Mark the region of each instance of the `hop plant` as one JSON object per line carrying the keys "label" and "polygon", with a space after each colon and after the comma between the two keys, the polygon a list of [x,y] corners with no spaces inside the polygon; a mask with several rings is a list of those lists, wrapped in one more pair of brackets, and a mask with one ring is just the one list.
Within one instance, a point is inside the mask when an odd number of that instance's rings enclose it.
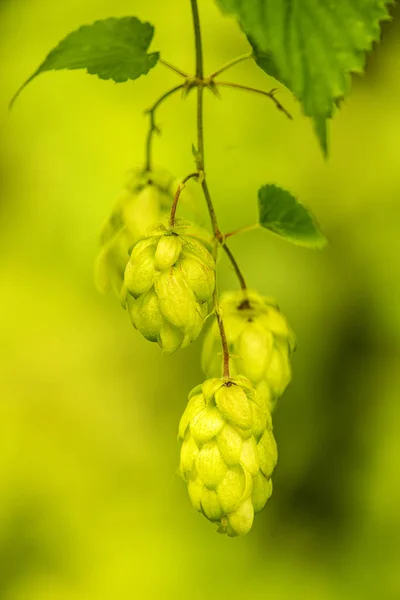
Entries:
{"label": "hop plant", "polygon": [[159,223],[167,225],[172,202],[179,182],[169,174],[162,171],[155,171],[145,172],[134,173],[123,190],[117,196],[113,209],[103,226],[100,236],[100,251],[96,262],[95,275],[97,287],[104,293],[113,287],[119,296],[121,289],[125,269],[129,259],[129,254],[133,245]]}
{"label": "hop plant", "polygon": [[[283,394],[291,379],[290,353],[295,349],[295,338],[286,320],[275,303],[254,291],[227,292],[220,297],[220,309],[224,323],[230,356],[230,370],[232,374],[239,373],[249,379],[272,413],[278,399]],[[206,335],[202,355],[203,370],[208,377],[218,377],[221,372],[221,345],[218,324],[215,319]]]}
{"label": "hop plant", "polygon": [[204,321],[207,316],[215,285],[215,261],[202,240],[192,235],[177,232],[184,228],[167,229],[161,226],[154,230],[146,237],[137,242],[133,249],[125,271],[122,292],[122,303],[127,306],[132,324],[150,341],[158,343],[165,353],[170,354],[188,345],[197,338],[202,329]]}
{"label": "hop plant", "polygon": [[241,376],[227,378],[213,378],[194,388],[189,396],[189,402],[179,424],[179,436],[182,441],[180,461],[180,473],[188,485],[188,491],[193,507],[219,526],[218,532],[233,536],[244,535],[251,529],[255,513],[259,512],[264,507],[272,492],[271,476],[277,462],[277,449],[272,430],[271,416],[265,403],[247,379]]}
{"label": "hop plant", "polygon": [[[302,102],[305,113],[312,118],[324,155],[328,154],[327,122],[343,91],[332,83],[346,81],[356,59],[363,62],[364,54],[360,49],[369,47],[378,37],[379,21],[388,17],[385,0],[370,3],[361,17],[353,7],[334,22],[322,8],[323,0],[315,0],[320,7],[306,32],[302,17],[292,22],[291,31],[295,39],[302,38],[304,48],[291,48],[290,73],[284,68],[288,60],[286,44],[271,45],[271,40],[279,38],[279,15],[260,22],[258,7],[274,3],[264,0],[241,2],[218,0],[221,9],[236,18],[241,31],[246,31],[253,52],[232,59],[209,75],[205,70],[198,0],[190,0],[195,41],[195,70],[187,72],[161,58],[165,52],[149,52],[154,32],[153,25],[133,16],[100,20],[71,32],[49,54],[13,97],[11,105],[23,89],[40,73],[50,70],[83,68],[89,74],[121,83],[144,77],[158,62],[181,77],[181,83],[163,92],[147,109],[148,122],[143,169],[135,174],[118,197],[101,233],[101,246],[96,265],[96,282],[102,292],[114,288],[128,312],[134,327],[169,354],[189,344],[198,337],[208,313],[214,312],[215,319],[205,338],[202,357],[203,369],[209,379],[192,392],[180,425],[182,444],[180,468],[194,506],[230,536],[245,534],[251,528],[254,514],[264,506],[272,491],[271,475],[278,458],[272,430],[271,412],[291,380],[290,355],[295,346],[294,335],[275,303],[246,288],[246,278],[227,241],[231,236],[261,227],[294,244],[312,249],[321,249],[328,243],[311,211],[289,191],[271,183],[261,183],[257,194],[258,222],[227,232],[221,229],[209,184],[204,139],[204,90],[208,89],[218,97],[219,87],[241,89],[269,98],[284,117],[293,118],[274,93],[228,81],[220,81],[219,76],[246,59],[252,60],[271,76],[270,53],[274,55],[273,75]],[[155,136],[161,132],[158,122],[158,109],[170,98],[180,92],[184,100],[192,91],[196,92],[196,144],[192,143],[193,167],[180,181],[153,168]],[[182,191],[190,180],[196,181],[202,191],[212,227],[212,238],[196,225],[184,226],[176,217]],[[225,253],[238,278],[242,291],[224,294],[220,300],[215,290],[215,262],[219,249]],[[329,41],[324,45],[322,58],[313,51],[314,29],[329,32]],[[324,68],[325,64],[336,65],[336,72]],[[180,155],[171,148],[175,160]],[[299,6],[297,15],[304,16]],[[213,244],[212,257],[209,242]]]}

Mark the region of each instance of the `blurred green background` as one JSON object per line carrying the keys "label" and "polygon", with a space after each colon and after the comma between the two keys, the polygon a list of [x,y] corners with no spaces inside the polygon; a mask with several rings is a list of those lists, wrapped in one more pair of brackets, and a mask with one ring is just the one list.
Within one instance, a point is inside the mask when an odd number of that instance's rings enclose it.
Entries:
{"label": "blurred green background", "polygon": [[[178,452],[177,427],[189,390],[202,380],[199,358],[201,343],[166,359],[135,332],[113,296],[101,297],[92,283],[99,229],[130,169],[142,163],[147,122],[142,111],[178,79],[160,65],[146,78],[120,86],[78,72],[45,74],[28,87],[10,114],[6,105],[17,88],[61,38],[81,24],[112,16],[135,15],[157,26],[152,47],[185,70],[193,70],[192,26],[188,0],[1,0],[0,5],[0,263],[1,267],[0,360],[0,596],[1,600],[174,598],[326,599],[400,599],[400,375],[400,9],[394,22],[385,24],[383,42],[368,61],[367,75],[354,81],[352,96],[332,123],[330,160],[324,162],[311,126],[287,91],[281,90],[278,97],[296,118],[290,123],[267,99],[236,90],[222,89],[222,101],[206,95],[206,159],[210,186],[224,231],[254,222],[256,215],[256,191],[261,184],[276,183],[291,190],[314,210],[332,245],[320,253],[299,249],[261,230],[236,237],[230,243],[251,285],[277,300],[298,336],[298,349],[293,358],[294,379],[274,417],[280,456],[271,499],[246,538],[233,540],[217,535],[213,526],[191,508],[184,485],[177,476]],[[193,170],[191,144],[195,141],[194,96],[183,102],[177,95],[160,109],[158,119],[163,134],[155,143],[156,164],[181,177]],[[248,49],[234,22],[220,16],[212,0],[200,0],[207,72]],[[275,84],[254,66],[243,62],[223,78],[269,89]],[[224,256],[220,263],[220,289],[238,285]],[[195,182],[188,187],[202,201]]]}

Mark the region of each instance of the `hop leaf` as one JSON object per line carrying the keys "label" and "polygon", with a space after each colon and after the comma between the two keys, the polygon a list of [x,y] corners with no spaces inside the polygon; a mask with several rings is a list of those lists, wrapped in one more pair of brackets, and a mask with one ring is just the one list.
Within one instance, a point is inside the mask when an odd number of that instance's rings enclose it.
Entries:
{"label": "hop leaf", "polygon": [[[219,527],[218,531],[233,536],[244,535],[251,529],[255,512],[261,511],[272,492],[271,475],[277,461],[277,450],[272,431],[272,422],[265,404],[245,378],[239,376],[228,379],[211,379],[194,389],[185,412],[182,417],[179,429],[179,435],[182,441],[180,464],[180,472],[183,478],[188,484],[189,495],[194,508],[205,515],[209,520],[217,523]],[[264,415],[262,429],[259,424],[260,412]]]}
{"label": "hop leaf", "polygon": [[147,53],[155,29],[148,23],[144,23],[135,17],[124,17],[122,18],[111,18],[83,26],[71,33],[54,48],[35,72],[21,87],[17,92],[11,102],[11,107],[23,89],[37,76],[45,71],[67,69],[86,69],[89,74],[97,75],[100,79],[109,80],[119,83],[137,79],[142,75],[146,75],[157,63],[159,56],[159,52]]}
{"label": "hop leaf", "polygon": [[288,87],[301,103],[305,114],[313,119],[315,130],[323,150],[327,155],[328,147],[326,120],[332,117],[335,106],[350,92],[350,73],[361,73],[365,64],[365,54],[380,37],[380,21],[389,18],[387,6],[392,0],[365,0],[361,1],[335,0],[306,0],[295,2],[289,0],[217,0],[223,11],[235,15],[253,47],[257,64],[267,73]]}
{"label": "hop leaf", "polygon": [[265,185],[260,188],[258,194],[259,216],[260,225],[289,241],[298,245],[310,248],[322,248],[327,244],[327,240],[318,225],[315,218],[311,212],[286,190],[274,185]]}

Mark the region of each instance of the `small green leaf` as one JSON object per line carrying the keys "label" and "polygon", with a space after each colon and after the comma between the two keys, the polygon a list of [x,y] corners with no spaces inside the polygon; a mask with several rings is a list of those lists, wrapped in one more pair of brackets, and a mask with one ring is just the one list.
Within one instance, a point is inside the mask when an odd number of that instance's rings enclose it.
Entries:
{"label": "small green leaf", "polygon": [[253,48],[256,62],[265,72],[285,85],[299,100],[305,114],[313,119],[315,130],[325,154],[327,153],[327,133],[326,120],[332,117],[336,106],[350,91],[350,73],[363,73],[366,52],[370,51],[373,43],[380,39],[380,21],[390,18],[386,7],[394,3],[390,0],[216,0],[223,11],[236,17]]}
{"label": "small green leaf", "polygon": [[298,245],[313,248],[322,248],[327,244],[327,240],[321,231],[312,213],[300,203],[287,191],[274,185],[265,185],[259,189],[258,195],[259,215],[259,221],[261,226],[273,232]]}
{"label": "small green leaf", "polygon": [[100,79],[109,80],[120,83],[135,79],[148,73],[157,63],[159,56],[159,52],[149,53],[147,51],[152,40],[154,29],[152,25],[146,22],[142,22],[135,17],[124,17],[122,18],[111,18],[83,26],[71,33],[58,44],[49,54],[45,60],[29,79],[25,82],[17,92],[10,103],[11,107],[23,89],[39,74],[49,70],[76,69],[86,69],[89,74],[97,75]]}

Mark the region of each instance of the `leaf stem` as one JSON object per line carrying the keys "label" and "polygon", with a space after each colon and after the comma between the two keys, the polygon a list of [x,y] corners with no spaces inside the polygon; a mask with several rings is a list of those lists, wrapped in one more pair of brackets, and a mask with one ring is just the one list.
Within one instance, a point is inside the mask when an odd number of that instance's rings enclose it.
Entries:
{"label": "leaf stem", "polygon": [[176,212],[179,199],[181,193],[185,187],[186,183],[192,178],[198,178],[201,174],[197,171],[191,173],[184,178],[179,184],[175,194],[173,203],[171,209],[169,224],[171,228],[175,226]]}
{"label": "leaf stem", "polygon": [[159,58],[158,62],[162,65],[184,78],[187,79],[190,75],[179,68],[165,60],[161,58]]}
{"label": "leaf stem", "polygon": [[226,71],[239,63],[252,58],[253,57],[253,53],[251,52],[246,54],[239,56],[223,65],[223,66],[211,74],[208,78],[209,79],[213,79],[222,73]]}
{"label": "leaf stem", "polygon": [[240,228],[237,229],[231,232],[224,234],[225,239],[241,233],[245,233],[246,232],[255,230],[261,228],[260,223],[254,223],[254,224]]}
{"label": "leaf stem", "polygon": [[230,82],[218,81],[214,81],[214,85],[225,87],[234,88],[258,94],[265,96],[271,99],[274,103],[277,109],[281,111],[285,116],[291,120],[293,120],[292,116],[283,105],[279,102],[275,96],[276,89],[273,89],[268,92],[260,89],[236,83]]}
{"label": "leaf stem", "polygon": [[161,133],[155,122],[155,114],[159,106],[169,97],[178,91],[184,88],[186,84],[180,84],[170,89],[161,96],[146,112],[149,116],[150,121],[149,126],[146,142],[146,157],[145,170],[150,171],[152,167],[152,144],[155,133]]}

